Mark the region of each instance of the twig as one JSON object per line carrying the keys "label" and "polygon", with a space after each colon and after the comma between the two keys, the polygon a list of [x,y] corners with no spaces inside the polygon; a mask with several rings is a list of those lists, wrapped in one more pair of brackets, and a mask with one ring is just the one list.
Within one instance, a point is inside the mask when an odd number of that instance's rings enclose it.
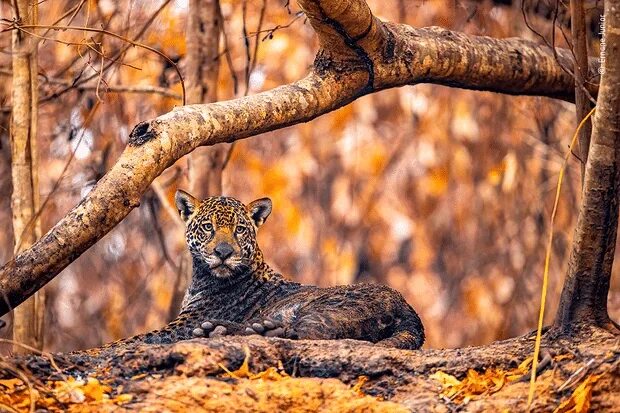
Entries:
{"label": "twig", "polygon": [[290,27],[299,19],[306,15],[301,11],[296,13],[294,18],[286,24],[282,25],[277,25],[271,28],[262,30],[255,32],[250,33],[250,35],[257,35],[261,33],[268,33],[260,40],[263,41],[273,38],[274,33],[278,30]]}
{"label": "twig", "polygon": [[[51,24],[54,26],[58,24],[68,16],[71,15],[71,16],[67,24],[71,24],[81,9],[84,4],[85,4],[86,0],[81,0],[78,4],[73,7],[69,9],[55,21]],[[44,32],[42,36],[45,37],[50,31],[49,29]]]}
{"label": "twig", "polygon": [[20,13],[19,11],[19,7],[17,1],[18,0],[14,0],[13,3],[15,12],[16,20],[20,21],[21,19]]}
{"label": "twig", "polygon": [[[178,266],[174,262],[174,260],[170,257],[163,232],[158,220],[157,217],[154,200],[152,197],[147,204],[149,208],[150,214],[151,219],[153,224],[153,228],[157,235],[158,240],[161,248],[162,254],[166,262],[169,264],[173,271],[178,271]],[[159,198],[156,193],[155,197]]]}
{"label": "twig", "polygon": [[176,209],[171,205],[166,196],[165,191],[162,185],[156,180],[151,183],[151,187],[162,205],[164,209],[173,222],[180,228],[185,228],[185,224],[179,215]]}
{"label": "twig", "polygon": [[257,57],[259,45],[259,34],[261,30],[266,12],[267,5],[267,1],[263,0],[262,5],[259,16],[259,21],[257,26],[257,30],[255,36],[253,53],[251,61],[251,66],[249,70],[250,74],[254,71],[257,61]]}
{"label": "twig", "polygon": [[236,74],[234,68],[231,55],[228,37],[226,31],[225,19],[221,11],[221,7],[218,7],[218,11],[219,17],[222,23],[222,27],[221,31],[224,42],[224,51],[228,68],[233,81],[233,93],[236,97],[238,90],[238,79]]}
{"label": "twig", "polygon": [[235,147],[236,142],[234,142],[230,144],[230,145],[221,166],[221,170],[223,171],[229,163],[230,160]]}
{"label": "twig", "polygon": [[[42,103],[54,99],[71,90],[76,86],[80,85],[96,77],[96,75],[92,75],[82,79],[75,81],[73,85],[64,88],[40,99],[39,102]],[[157,17],[172,0],[165,0],[159,7],[150,17],[138,32],[133,38],[134,42],[141,37],[148,29]],[[117,59],[121,59],[131,46],[130,44],[126,44],[120,51],[116,53],[112,60],[116,61]],[[115,63],[110,61],[105,68],[106,71]],[[70,64],[64,71],[71,67]],[[58,72],[55,76],[59,76]]]}
{"label": "twig", "polygon": [[17,341],[9,339],[0,338],[0,343],[10,344],[21,347],[27,350],[40,355],[49,359],[50,360],[50,364],[63,378],[64,376],[61,370],[56,363],[54,359],[52,353],[44,352],[38,349]]}
{"label": "twig", "polygon": [[562,392],[566,388],[581,380],[587,373],[596,360],[595,358],[591,358],[586,364],[582,366],[573,373],[557,390],[557,392]]}
{"label": "twig", "polygon": [[[256,65],[258,49],[259,45],[258,38],[263,23],[267,5],[267,1],[263,0],[262,6],[260,12],[258,25],[255,34],[255,42],[252,56],[250,56],[250,51],[249,36],[246,27],[246,1],[244,1],[242,11],[243,9],[243,30],[243,36],[246,55],[245,80],[245,85],[244,96],[247,96],[249,92],[249,84],[250,76]],[[228,164],[232,156],[234,150],[236,146],[236,142],[232,142],[229,146],[221,166],[221,171],[224,171]],[[237,93],[236,77],[234,77],[234,92]],[[227,53],[227,59],[231,56]],[[223,27],[221,32],[225,33]]]}
{"label": "twig", "polygon": [[[166,88],[154,86],[142,86],[120,85],[107,85],[106,83],[105,92],[114,93],[122,93],[145,94],[157,94],[166,97],[181,99],[181,95],[177,94]],[[86,91],[90,91],[95,90],[96,86],[90,85],[84,86],[79,86],[75,89]]]}
{"label": "twig", "polygon": [[107,82],[103,79],[104,67],[104,62],[105,62],[104,58],[105,54],[103,49],[103,45],[100,45],[101,49],[101,62],[100,66],[99,75],[96,86],[95,95],[100,102],[103,102],[100,95],[100,87],[103,82],[107,87]]}
{"label": "twig", "polygon": [[152,52],[158,55],[164,59],[174,68],[178,75],[182,90],[182,102],[185,106],[185,86],[182,74],[176,63],[164,53],[151,46],[132,40],[126,37],[104,29],[99,29],[90,27],[76,26],[60,26],[38,25],[22,25],[14,24],[0,31],[0,33],[15,30],[20,30],[24,28],[30,28],[34,29],[39,28],[47,28],[55,30],[72,30],[98,33],[107,35],[116,38],[134,46],[136,46]]}
{"label": "twig", "polygon": [[250,68],[251,64],[250,44],[249,37],[247,34],[246,20],[247,14],[247,0],[244,0],[242,4],[242,34],[246,60],[244,78],[245,83],[245,87],[244,96],[247,96],[249,89]]}
{"label": "twig", "polygon": [[[178,98],[182,96],[167,88],[148,85],[121,85],[123,84],[112,85],[106,84],[106,92],[121,93],[134,93],[157,94],[167,97]],[[44,79],[46,83],[65,86],[72,86],[74,82],[56,78],[47,77],[40,73],[39,75]],[[86,91],[91,90],[95,90],[96,86],[92,85],[78,85],[73,87],[78,90]],[[12,76],[14,74],[11,70],[0,68],[0,75]]]}
{"label": "twig", "polygon": [[[530,31],[543,40],[544,44],[551,49],[555,59],[558,64],[563,71],[575,79],[574,73],[560,62],[559,57],[556,50],[554,45],[550,44],[546,38],[529,24],[527,17],[525,9],[525,0],[521,1],[521,9],[525,25]],[[557,18],[557,0],[556,3],[556,7],[554,12],[553,27],[552,34],[553,36],[552,41],[555,45],[555,22]],[[596,101],[587,90],[583,84],[581,87],[594,105],[596,104]]]}
{"label": "twig", "polygon": [[[553,357],[549,351],[545,350],[543,356],[543,358],[536,368],[536,376],[538,376],[549,366],[553,364]],[[517,383],[522,383],[528,381],[530,377],[531,371],[521,376],[519,379],[512,382],[512,384]]]}

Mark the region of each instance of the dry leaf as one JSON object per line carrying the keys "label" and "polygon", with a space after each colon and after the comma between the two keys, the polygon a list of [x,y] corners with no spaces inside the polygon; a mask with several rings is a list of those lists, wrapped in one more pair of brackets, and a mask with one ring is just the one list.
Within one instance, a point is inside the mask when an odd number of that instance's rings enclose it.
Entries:
{"label": "dry leaf", "polygon": [[18,386],[24,385],[23,381],[19,379],[15,378],[11,379],[0,380],[0,386],[2,386],[8,389],[8,391],[13,391],[17,385]]}
{"label": "dry leaf", "polygon": [[443,386],[442,395],[458,403],[462,402],[466,403],[470,400],[478,396],[492,394],[502,389],[508,377],[515,374],[512,372],[507,372],[497,369],[488,369],[483,373],[479,373],[471,368],[463,380],[459,380],[455,377],[446,373],[439,371],[430,376],[433,379],[440,382]]}
{"label": "dry leaf", "polygon": [[593,385],[597,382],[601,375],[590,375],[574,390],[569,399],[566,400],[559,405],[554,411],[554,413],[585,413],[589,411],[591,402]]}
{"label": "dry leaf", "polygon": [[228,376],[239,379],[240,378],[249,378],[252,374],[249,369],[250,350],[246,345],[244,348],[245,356],[244,360],[241,366],[235,371],[231,371],[222,364],[218,362],[218,366],[224,370]]}
{"label": "dry leaf", "polygon": [[361,397],[365,396],[365,395],[361,389],[364,384],[368,381],[368,377],[366,376],[359,376],[358,379],[357,383],[352,387],[352,391],[357,394]]}
{"label": "dry leaf", "polygon": [[461,381],[459,380],[455,377],[442,371],[437,371],[437,372],[431,375],[430,378],[440,382],[444,387],[447,386],[457,386],[461,384]]}

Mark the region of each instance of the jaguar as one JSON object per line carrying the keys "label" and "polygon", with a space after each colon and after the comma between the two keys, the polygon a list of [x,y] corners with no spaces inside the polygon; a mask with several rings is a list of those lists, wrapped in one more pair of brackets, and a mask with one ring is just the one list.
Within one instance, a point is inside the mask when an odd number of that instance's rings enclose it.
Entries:
{"label": "jaguar", "polygon": [[258,199],[246,205],[234,198],[221,196],[200,200],[179,189],[175,195],[175,204],[186,227],[185,235],[193,266],[192,278],[178,316],[164,328],[128,339],[121,342],[170,343],[196,337],[216,337],[230,335],[258,335],[291,339],[327,340],[350,339],[368,341],[378,345],[406,349],[419,349],[424,341],[424,328],[418,315],[398,292],[384,285],[364,283],[323,288],[294,282],[286,279],[267,264],[257,242],[257,231],[266,221],[272,210],[272,201],[268,198]]}

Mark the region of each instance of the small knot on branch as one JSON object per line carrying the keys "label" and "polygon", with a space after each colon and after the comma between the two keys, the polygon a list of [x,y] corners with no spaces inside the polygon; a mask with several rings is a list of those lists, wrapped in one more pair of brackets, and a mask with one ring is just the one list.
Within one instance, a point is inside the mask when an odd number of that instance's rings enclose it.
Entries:
{"label": "small knot on branch", "polygon": [[141,146],[154,138],[156,134],[152,127],[151,122],[147,121],[144,121],[137,124],[134,128],[130,134],[128,142],[130,146]]}

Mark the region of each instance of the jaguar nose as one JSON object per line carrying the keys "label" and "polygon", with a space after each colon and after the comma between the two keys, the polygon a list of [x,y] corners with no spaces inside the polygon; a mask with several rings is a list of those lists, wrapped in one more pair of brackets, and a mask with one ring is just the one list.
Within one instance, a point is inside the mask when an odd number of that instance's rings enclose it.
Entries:
{"label": "jaguar nose", "polygon": [[234,251],[233,247],[228,243],[226,242],[221,242],[216,245],[216,246],[214,250],[215,255],[223,261],[224,260],[231,256]]}

